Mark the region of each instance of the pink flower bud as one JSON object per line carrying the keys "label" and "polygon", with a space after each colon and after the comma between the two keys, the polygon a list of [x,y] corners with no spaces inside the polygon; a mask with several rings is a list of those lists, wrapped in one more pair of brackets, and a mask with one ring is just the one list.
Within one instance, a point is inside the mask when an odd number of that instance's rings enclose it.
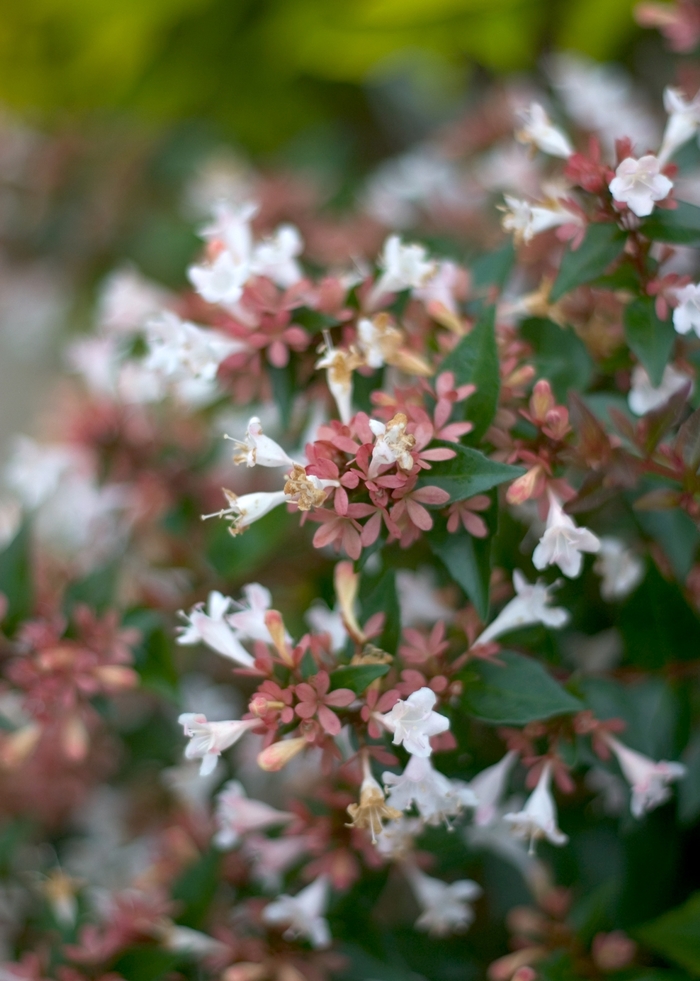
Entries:
{"label": "pink flower bud", "polygon": [[260,753],[257,758],[258,765],[264,770],[275,772],[280,770],[307,745],[307,740],[303,737],[297,737],[276,742],[272,744]]}
{"label": "pink flower bud", "polygon": [[602,933],[596,935],[592,944],[592,955],[594,962],[599,969],[606,972],[618,971],[627,967],[631,962],[636,954],[637,946],[635,942],[622,931],[617,930],[606,934]]}

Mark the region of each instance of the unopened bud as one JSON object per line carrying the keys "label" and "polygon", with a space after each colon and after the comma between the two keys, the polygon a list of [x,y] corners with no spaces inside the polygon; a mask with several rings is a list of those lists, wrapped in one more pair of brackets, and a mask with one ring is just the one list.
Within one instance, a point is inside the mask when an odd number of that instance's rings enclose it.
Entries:
{"label": "unopened bud", "polygon": [[546,379],[541,379],[535,384],[530,401],[530,414],[534,421],[540,424],[544,422],[548,412],[554,408],[556,404],[551,388],[550,384]]}
{"label": "unopened bud", "polygon": [[506,494],[506,499],[509,504],[521,504],[535,495],[539,484],[544,475],[541,465],[536,465],[516,480],[510,485]]}
{"label": "unopened bud", "polygon": [[249,711],[254,715],[258,717],[264,717],[269,712],[275,710],[280,710],[285,707],[285,703],[277,700],[269,700],[262,693],[257,693],[251,700],[249,704]]}
{"label": "unopened bud", "polygon": [[22,764],[27,757],[31,754],[40,738],[42,731],[41,727],[37,722],[32,722],[4,737],[0,743],[0,766],[6,769],[12,769]]}
{"label": "unopened bud", "polygon": [[110,689],[130,689],[139,685],[139,675],[135,670],[127,666],[121,665],[101,665],[94,669],[94,674],[104,687]]}
{"label": "unopened bud", "polygon": [[592,956],[595,964],[601,971],[610,972],[618,971],[627,967],[633,959],[636,953],[637,947],[636,943],[622,931],[617,930],[606,934],[600,933],[594,938],[592,946]]}
{"label": "unopened bud", "polygon": [[531,968],[532,963],[542,959],[549,953],[546,947],[534,946],[519,950],[498,959],[490,964],[487,973],[489,981],[512,981],[517,972],[525,968]]}
{"label": "unopened bud", "polygon": [[63,723],[61,734],[61,744],[66,757],[72,761],[78,762],[84,760],[89,750],[89,734],[82,719],[74,714]]}
{"label": "unopened bud", "polygon": [[221,981],[261,981],[268,977],[268,972],[267,965],[262,963],[242,962],[228,967],[221,976]]}
{"label": "unopened bud", "polygon": [[284,663],[289,667],[293,667],[294,663],[286,641],[286,633],[283,620],[281,614],[275,610],[267,610],[264,617],[265,624],[270,634],[274,645]]}
{"label": "unopened bud", "polygon": [[359,582],[359,576],[354,572],[352,562],[344,561],[336,564],[334,574],[334,585],[344,625],[349,634],[359,643],[364,643],[366,639],[355,616],[354,608]]}
{"label": "unopened bud", "polygon": [[569,423],[569,416],[568,409],[564,406],[556,406],[547,412],[544,424],[542,428],[544,433],[551,438],[556,440],[560,440],[566,435],[570,428]]}
{"label": "unopened bud", "polygon": [[290,738],[292,739],[281,740],[270,745],[258,755],[257,760],[259,766],[266,771],[276,772],[280,770],[307,745],[307,740],[303,737]]}

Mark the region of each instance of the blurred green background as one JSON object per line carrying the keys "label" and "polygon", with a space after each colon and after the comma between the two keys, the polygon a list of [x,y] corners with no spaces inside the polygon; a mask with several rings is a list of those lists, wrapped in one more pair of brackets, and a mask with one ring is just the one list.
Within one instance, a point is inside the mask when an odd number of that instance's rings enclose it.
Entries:
{"label": "blurred green background", "polygon": [[358,180],[381,158],[400,152],[473,104],[493,78],[536,70],[543,54],[555,49],[576,49],[594,57],[648,66],[663,49],[657,37],[634,26],[631,0],[2,0],[0,7],[0,458],[9,432],[27,428],[58,365],[61,325],[86,326],[98,282],[114,266],[131,259],[147,274],[177,288],[183,284],[186,265],[197,249],[196,216],[183,209],[183,188],[201,162],[227,147],[268,167],[312,169],[330,185],[347,187],[344,200],[351,203]]}

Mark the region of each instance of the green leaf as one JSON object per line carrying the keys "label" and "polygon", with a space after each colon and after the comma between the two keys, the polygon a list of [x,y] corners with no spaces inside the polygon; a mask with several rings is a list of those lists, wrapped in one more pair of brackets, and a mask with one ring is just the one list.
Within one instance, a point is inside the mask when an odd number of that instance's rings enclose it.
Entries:
{"label": "green leaf", "polygon": [[652,240],[694,246],[700,246],[700,208],[694,205],[679,201],[676,209],[658,209],[641,224],[641,232]]}
{"label": "green leaf", "polygon": [[617,624],[623,635],[626,657],[634,665],[649,670],[656,670],[673,661],[694,659],[700,646],[700,620],[694,610],[689,606],[677,585],[665,579],[659,572],[655,565],[651,564],[644,581],[625,603],[617,616]]}
{"label": "green leaf", "polygon": [[463,337],[441,364],[439,372],[450,371],[454,373],[456,385],[475,384],[477,390],[468,399],[454,407],[451,419],[467,419],[473,422],[474,428],[468,438],[479,441],[489,427],[497,409],[500,387],[499,363],[495,337],[495,307],[490,306],[482,314],[474,325],[470,333]]}
{"label": "green leaf", "polygon": [[554,302],[562,298],[566,293],[603,275],[614,260],[618,258],[624,249],[626,235],[613,224],[605,223],[590,224],[583,241],[576,250],[567,250],[563,257],[557,278],[550,293],[550,300]]}
{"label": "green leaf", "polygon": [[248,581],[258,567],[277,553],[283,551],[283,539],[294,530],[284,507],[273,510],[248,528],[242,536],[233,538],[229,532],[227,523],[222,520],[213,519],[207,523],[206,557],[219,575],[229,580],[238,578]]}
{"label": "green leaf", "polygon": [[626,341],[647,372],[653,386],[658,387],[661,383],[664,369],[670,357],[676,335],[671,323],[662,321],[657,316],[653,297],[641,297],[632,301],[625,309],[624,324]]}
{"label": "green leaf", "polygon": [[380,612],[385,614],[384,626],[381,634],[376,640],[376,645],[391,654],[396,652],[400,631],[400,610],[395,581],[395,575],[393,570],[388,570],[379,577],[372,577],[365,571],[361,574],[359,592],[359,601],[362,614],[362,622],[366,622],[373,615]]}
{"label": "green leaf", "polygon": [[694,735],[683,755],[682,762],[687,766],[686,776],[678,784],[678,814],[680,822],[686,825],[694,823],[700,815],[700,731]]}
{"label": "green leaf", "polygon": [[31,545],[29,527],[25,524],[6,548],[0,554],[0,593],[6,597],[8,608],[3,623],[4,632],[11,633],[21,621],[30,615],[33,603],[33,588],[30,549]]}
{"label": "green leaf", "polygon": [[223,855],[218,851],[212,848],[196,861],[187,867],[175,882],[172,888],[172,898],[178,905],[177,921],[182,925],[195,929],[201,929],[209,907],[218,887]]}
{"label": "green leaf", "polygon": [[422,486],[436,486],[450,493],[450,503],[470,498],[478,494],[485,493],[501,483],[512,481],[526,472],[523,468],[504,464],[490,459],[477,450],[454,443],[443,444],[456,452],[456,456],[451,459],[433,464],[431,470],[425,471],[420,481]]}
{"label": "green leaf", "polygon": [[492,503],[489,509],[481,514],[489,529],[489,536],[481,539],[472,537],[461,525],[455,533],[448,533],[446,519],[440,518],[436,519],[434,527],[427,535],[429,545],[434,554],[442,561],[453,578],[461,587],[474,605],[483,622],[488,618],[492,541],[497,526],[498,512],[494,493],[492,495]]}
{"label": "green leaf", "polygon": [[372,682],[388,673],[389,669],[389,664],[360,664],[340,667],[330,674],[330,689],[347,688],[360,695]]}
{"label": "green leaf", "polygon": [[77,604],[86,604],[99,613],[105,612],[113,603],[116,589],[119,567],[116,563],[98,569],[81,579],[70,583],[66,591],[63,604],[65,610],[69,612]]}
{"label": "green leaf", "polygon": [[478,290],[484,287],[491,286],[503,287],[515,263],[516,253],[513,243],[509,241],[501,248],[494,252],[481,256],[472,263],[470,268],[474,288]]}
{"label": "green leaf", "polygon": [[158,981],[172,975],[173,970],[183,959],[183,954],[160,949],[152,945],[142,945],[132,947],[120,954],[119,959],[110,967],[118,977],[127,978],[131,981]]}
{"label": "green leaf", "polygon": [[694,558],[700,538],[700,532],[696,524],[685,511],[676,506],[668,510],[636,511],[637,520],[646,533],[652,537],[660,545],[671,564],[674,573],[679,581],[684,581],[694,565]]}
{"label": "green leaf", "polygon": [[500,651],[498,658],[502,665],[486,661],[472,664],[470,670],[478,675],[476,682],[466,678],[462,704],[467,712],[485,721],[497,724],[523,725],[529,722],[580,711],[583,707],[581,702],[566,691],[538,661],[510,651]]}
{"label": "green leaf", "polygon": [[293,398],[295,393],[295,382],[294,363],[291,357],[289,361],[284,367],[277,367],[271,364],[267,364],[266,368],[271,381],[274,399],[283,428],[290,418]]}
{"label": "green leaf", "polygon": [[680,965],[696,975],[700,975],[700,891],[693,894],[685,904],[663,915],[654,921],[639,928],[635,932],[636,936],[646,945],[669,960]]}
{"label": "green leaf", "polygon": [[549,320],[541,318],[528,318],[520,324],[520,333],[534,347],[537,378],[548,379],[558,400],[565,402],[569,389],[584,391],[588,386],[593,369],[593,362],[585,345],[571,329],[563,328]]}
{"label": "green leaf", "polygon": [[143,686],[159,692],[169,698],[176,697],[178,682],[178,674],[173,661],[170,633],[165,630],[158,614],[151,610],[141,609],[130,612],[124,619],[125,626],[135,627],[141,631],[141,642],[134,647],[134,666],[140,675]]}

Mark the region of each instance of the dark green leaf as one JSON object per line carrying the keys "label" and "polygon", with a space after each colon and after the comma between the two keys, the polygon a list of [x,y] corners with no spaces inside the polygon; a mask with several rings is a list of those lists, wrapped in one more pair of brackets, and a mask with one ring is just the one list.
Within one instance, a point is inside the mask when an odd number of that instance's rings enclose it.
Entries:
{"label": "dark green leaf", "polygon": [[477,681],[465,680],[463,703],[465,710],[476,717],[495,724],[525,725],[529,722],[580,711],[583,705],[553,679],[543,665],[537,661],[513,652],[503,651],[497,656],[502,665],[485,661],[478,663],[474,662],[470,669],[478,674]]}
{"label": "dark green leaf", "polygon": [[377,646],[391,654],[396,652],[400,631],[400,609],[396,587],[394,571],[389,569],[379,577],[372,577],[365,571],[361,574],[359,592],[359,601],[362,614],[362,623],[366,622],[373,615],[381,612],[385,614],[384,626],[381,634],[374,642]]}
{"label": "dark green leaf", "polygon": [[119,570],[118,565],[114,564],[96,570],[85,577],[69,584],[64,597],[64,609],[68,612],[77,604],[86,604],[98,612],[104,612],[113,604]]}
{"label": "dark green leaf", "polygon": [[133,610],[124,620],[126,626],[135,627],[141,631],[141,639],[134,649],[134,665],[140,676],[142,684],[171,698],[175,697],[178,683],[178,675],[172,657],[172,643],[170,633],[165,631],[159,616],[153,610]]}
{"label": "dark green leaf", "polygon": [[133,946],[122,953],[111,968],[116,975],[132,981],[159,981],[171,975],[173,970],[183,959],[183,954],[164,950],[152,945]]}
{"label": "dark green leaf", "polygon": [[468,438],[478,440],[484,435],[494,416],[498,403],[500,384],[499,362],[495,338],[495,308],[491,305],[481,315],[468,335],[463,338],[441,364],[439,371],[452,371],[457,385],[474,384],[477,390],[466,400],[456,405],[452,415],[453,420],[469,419],[475,426]]}
{"label": "dark green leaf", "polygon": [[208,523],[207,534],[206,557],[218,574],[227,579],[242,578],[247,581],[259,566],[281,548],[282,541],[292,529],[285,508],[277,508],[247,528],[244,534],[234,538],[229,533],[227,523],[222,520],[213,519]]}
{"label": "dark green leaf", "polygon": [[360,695],[374,680],[387,674],[389,670],[389,664],[366,664],[364,665],[351,665],[340,667],[330,674],[331,690],[335,690],[339,688],[347,688]]}
{"label": "dark green leaf", "polygon": [[700,892],[695,892],[685,904],[665,914],[654,921],[639,928],[635,932],[637,937],[646,945],[669,960],[680,965],[695,974],[700,974]]}
{"label": "dark green leaf", "polygon": [[481,256],[472,263],[471,268],[472,279],[475,289],[491,286],[503,287],[510,273],[515,261],[516,253],[511,240],[497,251]]}
{"label": "dark green leaf", "polygon": [[489,591],[491,572],[491,555],[492,537],[496,530],[498,512],[494,494],[492,494],[492,503],[488,511],[481,513],[481,517],[485,520],[489,529],[489,535],[482,539],[472,537],[462,526],[454,533],[448,533],[445,519],[441,518],[436,519],[434,527],[427,535],[428,542],[432,551],[442,561],[453,578],[461,587],[474,605],[483,622],[488,618],[489,606]]}
{"label": "dark green leaf", "polygon": [[629,346],[646,370],[653,386],[658,388],[661,383],[664,369],[670,357],[676,335],[670,321],[661,321],[657,316],[653,297],[640,297],[629,303],[625,310],[624,318],[625,336]]}
{"label": "dark green leaf", "polygon": [[641,230],[650,239],[658,241],[695,246],[700,246],[700,208],[694,205],[679,201],[676,209],[658,209],[642,223]]}
{"label": "dark green leaf", "polygon": [[696,733],[684,753],[682,759],[687,768],[686,776],[678,785],[678,809],[680,821],[684,824],[693,824],[700,815],[700,733]]}
{"label": "dark green leaf", "polygon": [[567,250],[563,257],[557,278],[550,293],[550,301],[555,302],[572,290],[602,276],[615,259],[619,257],[624,248],[626,236],[617,226],[607,223],[596,223],[589,226],[583,241],[576,250]]}
{"label": "dark green leaf", "polygon": [[19,623],[30,615],[33,602],[33,589],[30,550],[31,545],[29,528],[25,525],[20,529],[15,537],[0,554],[0,593],[6,597],[8,608],[3,624],[4,632],[11,633]]}
{"label": "dark green leaf", "polygon": [[679,430],[675,449],[682,457],[686,465],[692,473],[696,473],[700,464],[700,409],[696,409],[685,421]]}
{"label": "dark green leaf", "polygon": [[676,506],[669,510],[642,510],[637,513],[637,520],[646,533],[652,537],[662,548],[670,562],[675,575],[680,581],[684,581],[693,566],[695,555],[700,539],[700,534],[696,524],[685,511]]}
{"label": "dark green leaf", "polygon": [[695,612],[688,604],[678,586],[663,577],[652,563],[643,582],[623,606],[617,617],[618,626],[623,635],[626,657],[634,665],[650,670],[658,669],[673,661],[693,659],[700,648],[700,621]]}
{"label": "dark green leaf", "polygon": [[222,854],[218,851],[212,849],[184,870],[172,887],[172,898],[179,904],[177,920],[180,924],[195,929],[201,928],[209,906],[217,890],[221,868]]}
{"label": "dark green leaf", "polygon": [[445,444],[457,454],[451,459],[433,464],[431,471],[425,471],[420,482],[423,486],[429,485],[439,487],[450,494],[450,503],[466,499],[485,492],[502,483],[514,480],[525,472],[523,468],[508,465],[489,459],[477,450],[454,443]]}
{"label": "dark green leaf", "polygon": [[271,381],[274,400],[278,410],[280,419],[284,425],[290,418],[292,403],[295,392],[294,362],[291,358],[285,367],[277,367],[268,363],[267,371]]}
{"label": "dark green leaf", "polygon": [[570,389],[581,391],[585,390],[589,383],[593,368],[593,363],[586,347],[571,329],[563,328],[549,320],[540,318],[529,318],[521,323],[520,331],[523,336],[534,348],[537,377],[548,379],[558,400],[565,401]]}

